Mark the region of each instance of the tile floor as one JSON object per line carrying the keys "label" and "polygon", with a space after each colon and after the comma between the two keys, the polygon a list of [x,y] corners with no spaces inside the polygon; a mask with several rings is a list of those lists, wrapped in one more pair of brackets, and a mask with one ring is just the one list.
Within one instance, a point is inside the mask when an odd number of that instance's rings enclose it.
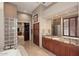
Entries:
{"label": "tile floor", "polygon": [[20,37],[18,43],[23,46],[24,46],[24,47],[27,52],[29,56],[54,56],[56,55],[43,48],[41,48],[36,45],[31,41],[26,41],[24,42],[22,37]]}

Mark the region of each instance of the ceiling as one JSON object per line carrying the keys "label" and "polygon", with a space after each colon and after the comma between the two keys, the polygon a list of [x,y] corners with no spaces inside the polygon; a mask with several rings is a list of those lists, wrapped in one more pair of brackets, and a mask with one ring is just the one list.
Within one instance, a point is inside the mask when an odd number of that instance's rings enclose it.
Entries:
{"label": "ceiling", "polygon": [[25,12],[31,14],[32,12],[40,3],[34,2],[12,2],[12,4],[16,5],[18,9],[18,11],[19,11]]}
{"label": "ceiling", "polygon": [[27,13],[32,14],[33,10],[37,8],[40,4],[44,5],[45,7],[50,5],[51,4],[53,3],[51,2],[10,2],[13,4],[17,6],[18,10],[19,11]]}

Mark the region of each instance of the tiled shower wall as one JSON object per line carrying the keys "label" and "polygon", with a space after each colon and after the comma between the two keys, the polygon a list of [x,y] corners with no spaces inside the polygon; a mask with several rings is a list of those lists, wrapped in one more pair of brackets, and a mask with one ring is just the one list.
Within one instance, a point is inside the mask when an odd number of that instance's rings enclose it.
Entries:
{"label": "tiled shower wall", "polygon": [[17,18],[15,17],[5,17],[4,24],[5,22],[5,33],[4,46],[4,50],[9,49],[16,48],[17,42]]}

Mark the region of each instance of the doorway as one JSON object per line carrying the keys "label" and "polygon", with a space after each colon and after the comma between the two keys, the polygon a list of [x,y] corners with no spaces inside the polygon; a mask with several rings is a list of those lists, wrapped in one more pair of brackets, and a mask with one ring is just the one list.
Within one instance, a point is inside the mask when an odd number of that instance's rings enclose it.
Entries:
{"label": "doorway", "polygon": [[24,23],[24,41],[28,41],[29,39],[29,23]]}
{"label": "doorway", "polygon": [[34,25],[33,23],[33,42],[37,45],[39,46],[39,23],[35,23]]}

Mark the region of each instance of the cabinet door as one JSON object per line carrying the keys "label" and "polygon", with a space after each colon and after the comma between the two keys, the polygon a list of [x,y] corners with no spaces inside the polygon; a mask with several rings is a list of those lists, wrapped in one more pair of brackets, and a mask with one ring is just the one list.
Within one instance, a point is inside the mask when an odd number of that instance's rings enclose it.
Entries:
{"label": "cabinet door", "polygon": [[53,40],[54,44],[53,49],[54,47],[54,51],[53,51],[57,56],[58,54],[58,48],[59,50],[58,46],[58,42],[55,40]]}
{"label": "cabinet door", "polygon": [[48,45],[48,49],[52,52],[52,46],[53,48],[52,41],[51,39],[48,39],[48,43],[49,41]]}
{"label": "cabinet door", "polygon": [[79,53],[77,47],[73,46],[74,45],[69,45],[69,55],[72,56],[79,56]]}
{"label": "cabinet door", "polygon": [[45,45],[48,50],[49,50],[49,45],[50,43],[48,38],[46,38],[45,42],[46,40],[46,44]]}
{"label": "cabinet door", "polygon": [[53,44],[55,44],[55,46],[54,50],[57,56],[58,55],[59,56],[62,50],[60,50],[61,48],[61,42],[57,41]]}
{"label": "cabinet door", "polygon": [[50,49],[53,54],[54,52],[55,45],[54,40],[50,40]]}
{"label": "cabinet door", "polygon": [[44,48],[47,48],[47,38],[44,38],[43,36],[42,44]]}
{"label": "cabinet door", "polygon": [[52,44],[52,40],[48,38],[43,38],[43,47],[44,47],[50,51],[52,51],[52,46],[53,48]]}
{"label": "cabinet door", "polygon": [[69,56],[69,46],[68,48],[69,44],[64,43],[65,50],[65,54],[63,55],[68,56]]}
{"label": "cabinet door", "polygon": [[61,42],[60,47],[60,56],[65,56],[65,43]]}

